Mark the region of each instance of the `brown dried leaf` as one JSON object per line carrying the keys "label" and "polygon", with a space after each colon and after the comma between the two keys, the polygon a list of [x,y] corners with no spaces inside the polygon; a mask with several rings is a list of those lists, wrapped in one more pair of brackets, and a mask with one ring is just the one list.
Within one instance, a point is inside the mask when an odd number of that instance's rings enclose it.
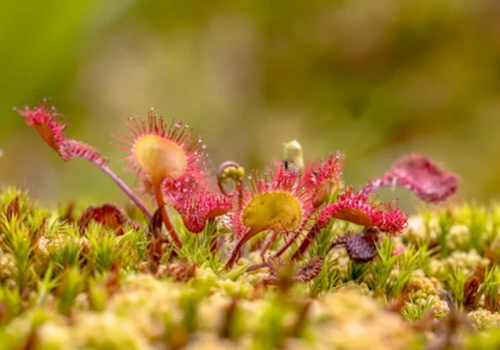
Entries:
{"label": "brown dried leaf", "polygon": [[480,283],[479,277],[473,275],[468,279],[463,288],[463,294],[464,306],[465,308],[470,310],[474,309],[477,303],[477,293],[480,287],[481,281]]}
{"label": "brown dried leaf", "polygon": [[19,201],[19,196],[16,196],[10,203],[7,208],[6,214],[6,218],[10,221],[14,216],[17,216],[18,217],[20,212]]}
{"label": "brown dried leaf", "polygon": [[370,227],[354,235],[348,236],[345,245],[346,250],[351,260],[357,263],[365,263],[374,259],[378,254],[377,248],[376,246],[380,232],[376,227]]}
{"label": "brown dried leaf", "polygon": [[475,269],[474,272],[474,276],[475,276],[480,280],[478,281],[483,284],[486,273],[486,266],[482,265],[483,264],[478,264]]}
{"label": "brown dried leaf", "polygon": [[78,221],[78,226],[82,235],[83,235],[91,221],[95,221],[105,226],[116,230],[116,235],[123,235],[124,231],[123,226],[126,224],[131,224],[138,227],[140,226],[136,223],[132,222],[128,216],[115,206],[110,204],[105,204],[99,207],[95,207],[91,206],[86,209]]}
{"label": "brown dried leaf", "polygon": [[65,221],[68,223],[72,223],[76,221],[75,212],[75,204],[72,200],[66,204],[62,206],[61,205],[60,211],[62,211],[62,214],[60,218],[61,221]]}

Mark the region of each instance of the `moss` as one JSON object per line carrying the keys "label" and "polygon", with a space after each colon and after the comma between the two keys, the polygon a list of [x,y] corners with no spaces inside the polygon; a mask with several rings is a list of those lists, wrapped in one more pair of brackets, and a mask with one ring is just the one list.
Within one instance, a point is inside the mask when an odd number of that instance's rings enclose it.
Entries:
{"label": "moss", "polygon": [[481,329],[494,328],[500,326],[500,315],[497,311],[493,313],[487,310],[481,308],[468,313],[468,317],[472,320],[473,324],[477,329]]}
{"label": "moss", "polygon": [[[383,239],[378,248],[378,258],[365,264],[353,264],[344,249],[313,248],[300,264],[304,264],[316,253],[327,254],[322,270],[316,278],[305,284],[266,286],[261,282],[270,275],[267,268],[246,272],[246,268],[262,261],[259,252],[253,251],[228,270],[222,268],[223,258],[205,262],[200,252],[210,254],[210,246],[203,242],[205,232],[192,241],[175,257],[170,256],[171,248],[163,244],[157,271],[151,272],[150,239],[145,223],[125,228],[122,236],[116,236],[113,230],[93,222],[82,236],[76,224],[63,219],[64,211],[49,212],[30,202],[27,194],[10,189],[0,195],[0,206],[4,211],[0,228],[0,344],[9,348],[21,348],[33,341],[37,349],[133,349],[194,348],[241,349],[413,349],[424,348],[441,339],[455,314],[468,316],[453,322],[473,323],[476,334],[466,327],[460,327],[458,339],[468,342],[479,339],[486,344],[500,344],[495,330],[500,327],[498,282],[500,270],[492,264],[500,237],[496,224],[498,209],[479,209],[468,206],[433,212],[425,211],[410,220],[410,226],[400,237]],[[346,225],[334,225],[323,233],[316,244],[326,245],[345,231]],[[24,212],[19,216],[6,218],[5,210],[16,196]],[[470,278],[477,278],[479,284],[467,303],[465,285]],[[177,272],[189,268],[181,280],[167,272],[174,267]],[[485,237],[474,236],[480,231],[485,231]],[[181,237],[188,237],[186,232],[180,231]],[[222,238],[231,233],[222,231]]]}
{"label": "moss", "polygon": [[380,310],[380,306],[373,299],[361,294],[351,291],[344,290],[340,292],[329,295],[324,299],[324,307],[328,310],[329,322],[323,324],[321,328],[317,333],[320,338],[319,342],[325,344],[327,348],[344,349],[408,349],[413,341],[413,336],[409,327],[398,315],[386,312]]}

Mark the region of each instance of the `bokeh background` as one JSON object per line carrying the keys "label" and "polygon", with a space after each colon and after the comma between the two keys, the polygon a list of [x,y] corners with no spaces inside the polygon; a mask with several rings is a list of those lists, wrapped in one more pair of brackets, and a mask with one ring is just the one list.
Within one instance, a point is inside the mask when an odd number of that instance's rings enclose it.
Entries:
{"label": "bokeh background", "polygon": [[[438,160],[440,164],[461,175],[461,188],[454,201],[471,200],[486,202],[498,199],[500,191],[500,2],[496,0],[307,0],[162,1],[114,0],[60,0],[0,2],[0,150],[0,184],[25,187],[45,204],[54,205],[73,199],[83,202],[124,202],[125,198],[105,176],[92,166],[79,159],[64,164],[12,110],[13,106],[36,103],[35,95],[51,97],[59,112],[65,114],[70,125],[68,135],[92,144],[111,159],[111,167],[121,174],[123,152],[110,144],[110,134],[123,130],[119,120],[129,115],[144,114],[153,105],[159,114],[189,122],[204,138],[214,166],[225,160],[235,160],[248,167],[264,167],[272,157],[281,158],[282,143],[297,138],[302,144],[307,158],[319,158],[338,148],[346,154],[345,182],[356,184],[381,173],[397,158],[409,152],[419,152]],[[382,196],[400,197],[405,208],[411,212],[418,203],[403,191]],[[133,184],[135,176],[126,174],[125,179]]]}

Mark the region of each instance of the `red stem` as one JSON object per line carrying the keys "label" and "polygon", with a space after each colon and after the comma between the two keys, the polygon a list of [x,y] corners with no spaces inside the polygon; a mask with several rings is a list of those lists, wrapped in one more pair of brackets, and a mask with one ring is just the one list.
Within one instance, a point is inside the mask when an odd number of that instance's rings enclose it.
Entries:
{"label": "red stem", "polygon": [[266,267],[267,265],[264,261],[263,263],[255,264],[248,267],[245,271],[245,272],[249,272],[255,270]]}
{"label": "red stem", "polygon": [[281,256],[291,245],[291,244],[295,242],[296,240],[300,235],[302,231],[302,227],[301,229],[297,230],[289,240],[281,247],[280,247],[272,257],[273,258],[275,258]]}
{"label": "red stem", "polygon": [[92,163],[96,165],[114,181],[128,196],[134,203],[144,214],[150,221],[152,215],[143,203],[121,179],[108,167],[106,165],[94,162],[91,160]]}
{"label": "red stem", "polygon": [[[217,234],[218,232],[217,226],[215,224],[214,226],[214,230],[212,233],[211,241],[210,245],[210,249],[212,256],[213,256],[218,249],[219,247]],[[205,224],[209,227],[214,223],[215,219],[213,218],[209,218],[207,224]]]}
{"label": "red stem", "polygon": [[319,227],[315,224],[312,229],[309,231],[304,239],[298,249],[292,257],[292,260],[296,260],[302,257],[309,247],[312,241],[316,238],[319,233]]}
{"label": "red stem", "polygon": [[238,259],[239,257],[239,253],[245,243],[252,238],[258,233],[261,232],[251,228],[246,234],[237,241],[225,266],[225,269],[231,268]]}
{"label": "red stem", "polygon": [[264,257],[264,256],[266,252],[274,241],[275,241],[277,236],[277,232],[275,231],[273,231],[271,236],[264,244],[264,245],[261,250],[261,253],[260,253],[263,260],[265,260]]}
{"label": "red stem", "polygon": [[162,218],[164,224],[166,228],[169,232],[172,239],[176,245],[180,248],[182,247],[182,243],[171,222],[167,211],[163,196],[161,189],[161,181],[153,181],[153,187],[156,201],[159,208],[161,208]]}

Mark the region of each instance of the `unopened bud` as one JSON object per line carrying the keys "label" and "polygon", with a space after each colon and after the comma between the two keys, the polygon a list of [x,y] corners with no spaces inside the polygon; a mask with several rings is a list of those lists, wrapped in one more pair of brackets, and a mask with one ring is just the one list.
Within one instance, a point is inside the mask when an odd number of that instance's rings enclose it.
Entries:
{"label": "unopened bud", "polygon": [[304,161],[302,148],[300,144],[296,139],[292,141],[284,144],[284,160],[287,165],[299,170],[302,175],[304,168]]}

